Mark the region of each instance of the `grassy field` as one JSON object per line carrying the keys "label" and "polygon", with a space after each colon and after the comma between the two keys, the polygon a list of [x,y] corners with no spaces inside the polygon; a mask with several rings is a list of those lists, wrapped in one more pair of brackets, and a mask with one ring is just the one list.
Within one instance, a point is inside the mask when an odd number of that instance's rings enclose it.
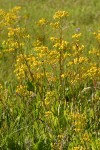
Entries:
{"label": "grassy field", "polygon": [[100,150],[100,0],[53,0],[0,0],[0,149],[3,150]]}

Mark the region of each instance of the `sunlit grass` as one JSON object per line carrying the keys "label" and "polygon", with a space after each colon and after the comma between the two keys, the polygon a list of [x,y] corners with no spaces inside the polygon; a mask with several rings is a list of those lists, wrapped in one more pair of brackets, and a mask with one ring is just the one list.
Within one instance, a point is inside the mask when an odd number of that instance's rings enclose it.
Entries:
{"label": "sunlit grass", "polygon": [[99,22],[100,24],[99,15],[99,8],[100,4],[99,0],[87,1],[72,0],[70,1],[54,1],[48,0],[41,1],[23,0],[9,1],[5,0],[5,2],[1,0],[0,3],[1,10],[0,11],[0,31],[1,35],[0,40],[0,70],[1,68],[0,77],[0,148],[4,150],[8,149],[13,150],[21,150],[25,149],[40,150],[100,150],[100,114],[99,116],[100,108],[100,35]]}

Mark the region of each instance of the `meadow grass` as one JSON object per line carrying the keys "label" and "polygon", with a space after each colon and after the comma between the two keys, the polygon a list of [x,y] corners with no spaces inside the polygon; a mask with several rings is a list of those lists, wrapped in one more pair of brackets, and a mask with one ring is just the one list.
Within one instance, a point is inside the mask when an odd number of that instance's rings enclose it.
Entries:
{"label": "meadow grass", "polygon": [[0,0],[0,79],[0,149],[3,150],[75,150],[100,150],[100,72],[100,8],[100,4],[99,0],[91,0],[93,1],[85,0],[53,0],[14,0]]}

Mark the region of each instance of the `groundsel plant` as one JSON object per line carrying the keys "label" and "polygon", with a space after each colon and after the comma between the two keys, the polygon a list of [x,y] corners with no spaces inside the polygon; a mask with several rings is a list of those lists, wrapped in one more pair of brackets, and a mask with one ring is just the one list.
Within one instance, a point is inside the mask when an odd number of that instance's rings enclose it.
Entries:
{"label": "groundsel plant", "polygon": [[[6,100],[8,106],[4,104],[4,93],[6,88],[2,88],[5,86],[0,83],[0,106],[2,114],[1,120],[3,120],[2,126],[0,131],[4,139],[0,146],[3,148],[9,146],[10,140],[12,140],[12,144],[16,140],[15,144],[18,143],[17,146],[21,145],[21,148],[28,146],[28,149],[38,149],[40,148],[46,150],[86,150],[95,149],[99,150],[100,146],[100,136],[99,125],[100,117],[99,113],[100,109],[100,62],[98,61],[100,56],[100,32],[94,33],[95,39],[99,45],[95,48],[86,50],[86,46],[82,42],[82,36],[85,36],[81,33],[76,33],[70,36],[70,40],[65,38],[63,29],[66,23],[69,16],[69,13],[65,11],[57,11],[54,15],[52,20],[48,21],[47,19],[43,18],[36,22],[35,23],[40,34],[40,36],[38,36],[33,40],[25,28],[21,27],[19,23],[20,18],[18,14],[20,7],[15,7],[7,13],[6,11],[0,10],[0,30],[6,30],[7,38],[2,41],[1,40],[2,50],[0,53],[0,57],[4,62],[4,58],[10,58],[14,59],[12,72],[15,77],[16,82],[15,83],[13,93],[13,99],[11,93],[6,91],[7,95]],[[49,38],[47,35],[47,31],[48,27],[51,31],[51,35]],[[6,107],[6,113],[4,114],[3,112]],[[7,130],[7,136],[4,130]],[[12,130],[12,134],[8,132]],[[29,126],[25,125],[29,124]],[[20,142],[18,141],[20,138]]]}

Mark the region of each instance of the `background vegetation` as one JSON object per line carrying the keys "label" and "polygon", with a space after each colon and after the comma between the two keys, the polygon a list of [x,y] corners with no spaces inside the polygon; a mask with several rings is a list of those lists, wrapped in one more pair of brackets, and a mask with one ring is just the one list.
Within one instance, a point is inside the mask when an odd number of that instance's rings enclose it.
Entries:
{"label": "background vegetation", "polygon": [[100,150],[100,72],[100,0],[94,0],[91,1],[87,0],[45,0],[0,0],[0,76],[0,149],[5,150],[48,150]]}

